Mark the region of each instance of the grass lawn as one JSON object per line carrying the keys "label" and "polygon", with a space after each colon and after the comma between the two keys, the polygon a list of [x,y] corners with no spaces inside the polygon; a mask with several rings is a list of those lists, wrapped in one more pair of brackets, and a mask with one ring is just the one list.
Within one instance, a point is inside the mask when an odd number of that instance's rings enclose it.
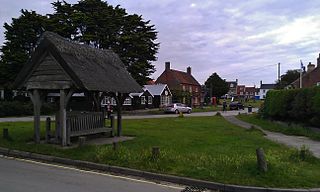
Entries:
{"label": "grass lawn", "polygon": [[265,119],[261,119],[257,114],[254,114],[250,115],[238,115],[237,118],[239,118],[239,119],[259,126],[266,130],[268,130],[276,132],[280,132],[289,135],[305,136],[311,138],[311,139],[320,141],[320,133],[316,132],[309,128],[298,125],[294,125],[288,126],[287,125],[274,122]]}
{"label": "grass lawn", "polygon": [[[225,183],[270,187],[280,187],[299,188],[320,187],[320,160],[313,157],[309,156],[304,160],[299,159],[298,151],[270,141],[264,138],[260,132],[252,130],[246,130],[230,124],[221,117],[198,117],[132,120],[126,120],[123,122],[125,135],[137,136],[134,140],[123,142],[115,152],[110,145],[98,146],[85,146],[80,148],[70,149],[63,149],[45,144],[37,145],[25,143],[32,138],[33,131],[31,122],[0,123],[0,128],[9,127],[9,133],[12,137],[14,141],[7,141],[0,138],[0,146],[46,154],[110,164],[161,173],[184,176],[193,178]],[[255,149],[260,146],[265,150],[269,168],[267,173],[259,172],[256,167],[256,160]],[[152,160],[150,153],[152,146],[160,146],[161,156],[156,160]]]}

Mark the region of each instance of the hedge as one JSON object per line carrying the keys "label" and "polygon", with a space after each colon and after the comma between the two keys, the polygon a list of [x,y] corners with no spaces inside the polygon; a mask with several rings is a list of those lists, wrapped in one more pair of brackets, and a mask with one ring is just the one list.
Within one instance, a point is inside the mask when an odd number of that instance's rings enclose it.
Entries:
{"label": "hedge", "polygon": [[[1,101],[0,104],[0,117],[13,116],[26,116],[33,115],[33,105],[31,102],[11,101]],[[41,113],[45,115],[49,114],[53,114],[57,109],[56,105],[45,103],[42,105],[41,112]]]}
{"label": "hedge", "polygon": [[320,126],[320,87],[314,87],[310,88],[299,89],[283,90],[273,90],[268,92],[265,100],[262,112],[261,112],[263,116],[277,120],[281,120],[298,122],[310,124],[316,126]]}

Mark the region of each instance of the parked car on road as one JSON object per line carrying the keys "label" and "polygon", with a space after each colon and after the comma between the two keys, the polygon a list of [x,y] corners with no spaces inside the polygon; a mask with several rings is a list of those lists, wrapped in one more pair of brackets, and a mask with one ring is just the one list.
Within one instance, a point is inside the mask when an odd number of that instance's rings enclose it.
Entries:
{"label": "parked car on road", "polygon": [[178,103],[173,103],[173,104],[166,106],[164,110],[165,113],[175,113],[177,114],[181,112],[184,113],[190,113],[192,112],[192,108],[185,105],[186,104]]}
{"label": "parked car on road", "polygon": [[241,109],[244,110],[244,105],[240,102],[231,102],[229,105],[229,109],[232,110],[237,110]]}

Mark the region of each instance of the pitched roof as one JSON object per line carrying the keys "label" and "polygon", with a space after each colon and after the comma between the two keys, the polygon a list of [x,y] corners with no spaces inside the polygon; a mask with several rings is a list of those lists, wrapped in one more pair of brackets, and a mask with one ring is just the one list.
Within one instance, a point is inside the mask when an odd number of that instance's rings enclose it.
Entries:
{"label": "pitched roof", "polygon": [[192,75],[185,72],[180,71],[171,69],[167,69],[169,70],[166,70],[160,75],[156,81],[156,83],[160,83],[167,84],[170,86],[175,86],[181,84],[186,84],[200,86],[200,85],[198,82]]}
{"label": "pitched roof", "polygon": [[261,84],[260,87],[260,89],[274,89],[275,88],[275,84]]}
{"label": "pitched roof", "polygon": [[[143,87],[144,90],[148,90],[152,96],[154,96],[161,95],[163,91],[164,91],[167,86],[166,84],[156,84],[154,85],[144,85],[144,89]],[[169,88],[168,90],[170,91]]]}
{"label": "pitched roof", "polygon": [[[93,48],[87,45],[76,43],[71,41],[51,32],[45,32],[40,39],[39,44],[35,51],[32,55],[31,58],[19,74],[15,82],[16,87],[21,88],[26,86],[25,84],[39,64],[42,57],[46,54],[50,53],[61,67],[66,74],[71,78],[73,84],[71,84],[80,90],[127,93],[143,91],[139,85],[131,76],[118,56],[111,50],[105,50]],[[50,66],[50,63],[46,64]]]}

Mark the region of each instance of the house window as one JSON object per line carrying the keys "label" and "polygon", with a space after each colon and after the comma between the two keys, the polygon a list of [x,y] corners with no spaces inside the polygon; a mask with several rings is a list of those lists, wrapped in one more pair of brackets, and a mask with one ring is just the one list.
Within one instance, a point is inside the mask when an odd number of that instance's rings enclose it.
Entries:
{"label": "house window", "polygon": [[170,104],[172,99],[171,96],[161,96],[161,101],[160,105],[163,106]]}
{"label": "house window", "polygon": [[182,86],[183,91],[185,91],[185,85]]}
{"label": "house window", "polygon": [[265,93],[267,91],[263,89],[263,93]]}
{"label": "house window", "polygon": [[196,87],[195,90],[195,92],[198,92],[198,87]]}
{"label": "house window", "polygon": [[231,88],[235,87],[234,86],[231,82],[230,87]]}
{"label": "house window", "polygon": [[198,97],[195,97],[194,103],[197,104],[198,104]]}
{"label": "house window", "polygon": [[131,101],[132,101],[130,97],[127,97],[124,102],[123,105],[131,105]]}
{"label": "house window", "polygon": [[152,104],[152,96],[148,96],[148,104]]}
{"label": "house window", "polygon": [[315,85],[320,86],[320,82],[316,82],[318,83]]}
{"label": "house window", "polygon": [[191,94],[192,90],[192,86],[189,87],[189,91]]}
{"label": "house window", "polygon": [[146,100],[145,96],[141,96],[141,103],[143,106],[146,102]]}

